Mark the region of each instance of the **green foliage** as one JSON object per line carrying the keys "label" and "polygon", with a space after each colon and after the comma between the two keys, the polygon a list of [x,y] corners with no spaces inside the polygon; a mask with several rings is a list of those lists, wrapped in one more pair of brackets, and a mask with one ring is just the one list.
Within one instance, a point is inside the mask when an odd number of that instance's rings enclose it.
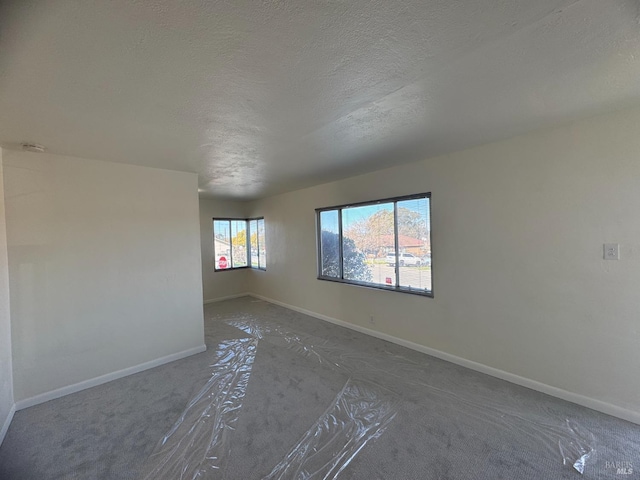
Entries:
{"label": "green foliage", "polygon": [[[357,249],[354,240],[345,237],[343,243],[344,273],[344,279],[368,282],[372,280],[371,272],[369,267],[366,263],[365,255]],[[322,275],[339,278],[340,273],[339,258],[339,234],[323,230],[321,233],[322,251]]]}

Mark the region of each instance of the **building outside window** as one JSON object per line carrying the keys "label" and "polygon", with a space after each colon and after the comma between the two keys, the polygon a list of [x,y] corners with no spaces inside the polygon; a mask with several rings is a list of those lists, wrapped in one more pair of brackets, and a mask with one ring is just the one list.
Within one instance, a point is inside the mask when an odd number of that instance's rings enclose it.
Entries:
{"label": "building outside window", "polygon": [[317,209],[318,239],[318,279],[334,281],[429,296],[433,296],[431,250],[430,193],[414,195],[341,206]]}

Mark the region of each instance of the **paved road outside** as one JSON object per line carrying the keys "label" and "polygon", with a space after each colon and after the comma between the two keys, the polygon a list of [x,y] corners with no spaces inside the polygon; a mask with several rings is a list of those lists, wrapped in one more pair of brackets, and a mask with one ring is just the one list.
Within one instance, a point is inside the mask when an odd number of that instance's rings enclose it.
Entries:
{"label": "paved road outside", "polygon": [[[414,288],[431,290],[431,270],[429,269],[405,266],[400,268],[400,286],[410,286]],[[373,276],[372,281],[376,283],[391,285],[395,285],[395,268],[384,264],[369,265]]]}

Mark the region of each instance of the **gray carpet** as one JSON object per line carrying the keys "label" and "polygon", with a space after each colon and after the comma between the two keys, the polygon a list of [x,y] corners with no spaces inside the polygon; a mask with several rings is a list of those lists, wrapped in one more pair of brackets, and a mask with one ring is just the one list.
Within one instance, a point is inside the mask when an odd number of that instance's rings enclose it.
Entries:
{"label": "gray carpet", "polygon": [[[386,342],[254,299],[247,297],[205,307],[207,352],[17,412],[0,451],[0,479],[141,479],[186,478],[273,479],[313,478],[376,479],[610,479],[640,478],[640,427]],[[581,458],[585,462],[582,476],[573,465]]]}

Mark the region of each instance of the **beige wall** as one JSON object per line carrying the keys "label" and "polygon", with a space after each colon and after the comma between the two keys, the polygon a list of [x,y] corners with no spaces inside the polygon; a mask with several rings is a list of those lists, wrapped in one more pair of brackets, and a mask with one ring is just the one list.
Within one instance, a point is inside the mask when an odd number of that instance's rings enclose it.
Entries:
{"label": "beige wall", "polygon": [[57,389],[166,357],[202,348],[204,343],[198,214],[197,177],[192,174],[52,155],[4,151],[4,170],[13,346],[14,393],[16,402]]}
{"label": "beige wall", "polygon": [[2,179],[3,175],[2,168],[2,158],[3,152],[0,148],[0,444],[1,444],[9,424],[14,403],[13,392],[11,335],[8,267],[6,232],[4,196]]}
{"label": "beige wall", "polygon": [[200,224],[202,260],[203,299],[205,303],[223,298],[242,294],[247,292],[248,271],[246,269],[215,272],[214,267],[212,220],[214,217],[227,218],[247,218],[247,204],[242,202],[220,200],[200,197]]}
{"label": "beige wall", "polygon": [[[250,205],[250,215],[266,217],[269,262],[267,272],[250,272],[250,290],[265,297],[412,342],[600,402],[626,417],[640,420],[640,233],[640,108],[603,116],[448,155],[269,198]],[[432,231],[435,299],[316,280],[316,255],[315,208],[421,192],[432,191]],[[621,261],[603,261],[604,242],[621,243]],[[375,327],[369,324],[370,314],[375,316]]]}

